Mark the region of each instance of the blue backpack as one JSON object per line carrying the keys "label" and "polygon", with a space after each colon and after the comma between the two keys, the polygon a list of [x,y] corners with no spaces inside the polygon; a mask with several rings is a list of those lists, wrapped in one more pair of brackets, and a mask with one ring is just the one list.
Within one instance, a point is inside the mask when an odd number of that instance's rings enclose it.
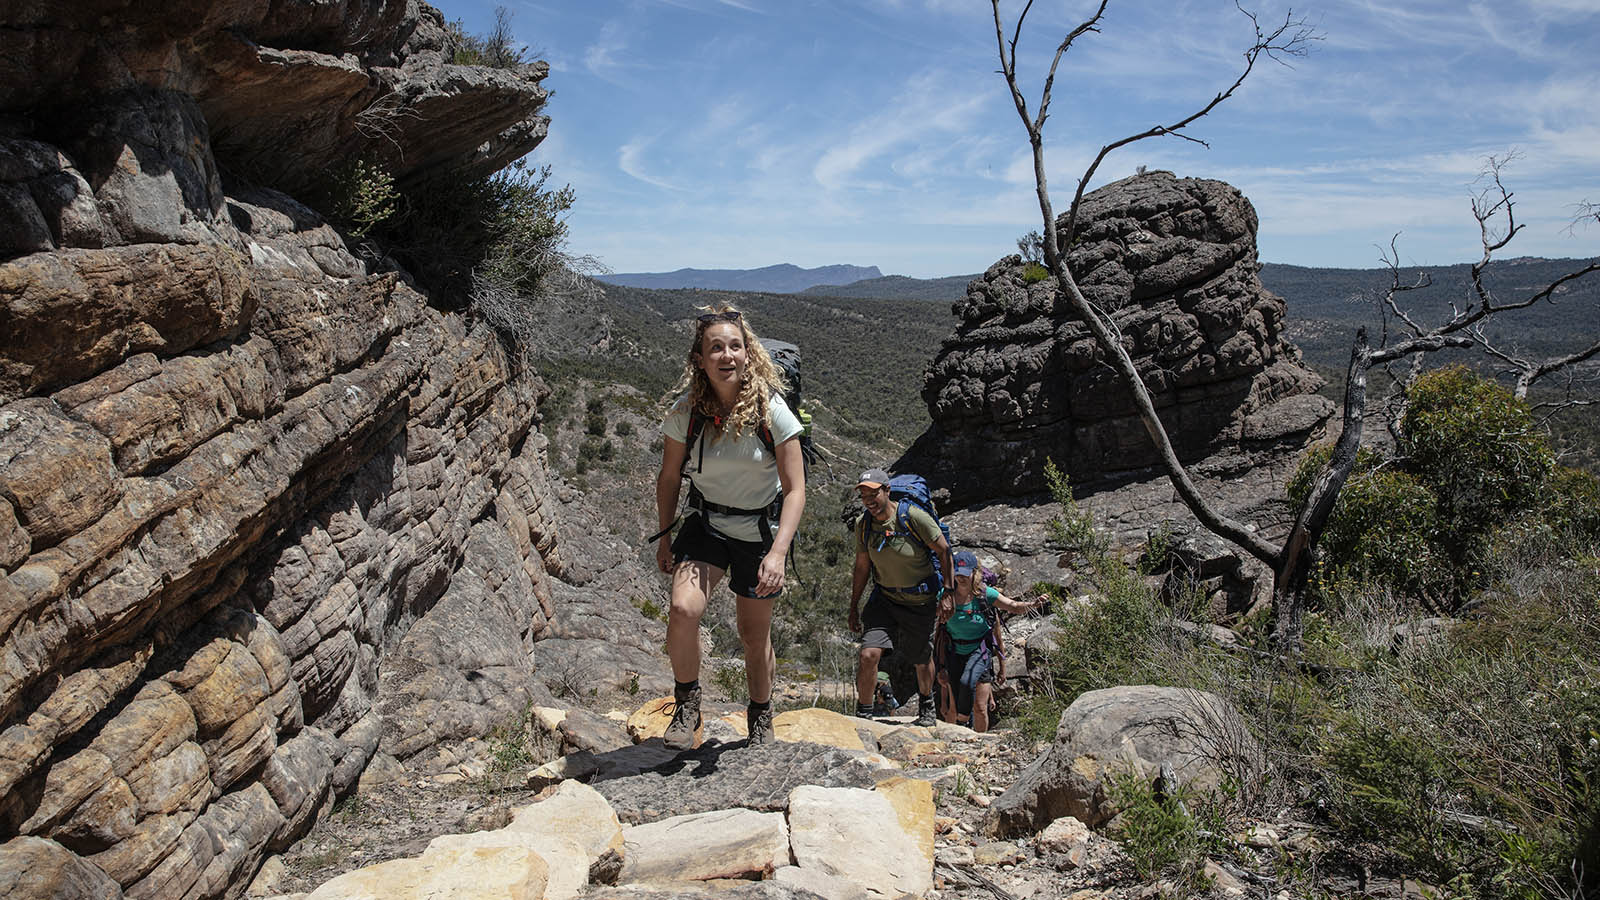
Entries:
{"label": "blue backpack", "polygon": [[[947,544],[950,545],[950,531],[940,518],[925,481],[921,476],[914,474],[893,475],[889,481],[890,499],[896,502],[896,528],[918,543],[923,543],[919,535],[909,524],[909,509],[914,504],[928,514],[939,528]],[[918,585],[910,587],[891,587],[890,589],[905,593],[936,593],[945,586],[937,553],[924,543],[934,573]]]}

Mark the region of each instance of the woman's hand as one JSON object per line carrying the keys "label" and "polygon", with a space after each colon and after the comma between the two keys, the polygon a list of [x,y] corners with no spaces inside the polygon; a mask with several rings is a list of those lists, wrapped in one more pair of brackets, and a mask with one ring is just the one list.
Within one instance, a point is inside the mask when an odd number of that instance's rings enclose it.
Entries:
{"label": "woman's hand", "polygon": [[861,633],[861,625],[859,608],[857,602],[853,601],[849,604],[847,620],[850,633]]}
{"label": "woman's hand", "polygon": [[659,540],[656,553],[656,559],[658,567],[663,573],[670,573],[673,568],[673,554],[671,548],[670,535]]}
{"label": "woman's hand", "polygon": [[763,558],[758,569],[758,582],[756,588],[756,596],[766,596],[780,591],[784,585],[785,575],[785,555],[773,547]]}

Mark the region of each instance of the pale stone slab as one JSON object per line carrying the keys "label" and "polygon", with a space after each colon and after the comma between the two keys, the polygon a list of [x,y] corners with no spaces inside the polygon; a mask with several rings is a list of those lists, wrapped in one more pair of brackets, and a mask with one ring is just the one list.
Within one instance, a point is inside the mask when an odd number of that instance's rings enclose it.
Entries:
{"label": "pale stone slab", "polygon": [[754,874],[765,875],[790,862],[788,828],[781,812],[764,813],[746,809],[726,809],[669,818],[624,829],[623,865],[617,883],[739,878]]}
{"label": "pale stone slab", "polygon": [[931,868],[934,858],[934,818],[936,813],[933,795],[933,785],[926,781],[901,776],[889,778],[878,782],[874,789],[888,798],[896,813],[901,828],[914,838]]}
{"label": "pale stone slab", "polygon": [[623,839],[620,821],[607,800],[591,787],[579,781],[563,781],[551,796],[516,812],[505,830],[564,837],[578,845],[587,857],[585,867],[609,850],[623,850]]}
{"label": "pale stone slab", "polygon": [[789,816],[792,850],[796,864],[803,869],[814,868],[860,885],[873,900],[893,900],[907,894],[922,896],[932,888],[932,865],[916,839],[902,828],[897,811],[886,794],[870,790],[802,785],[789,794]]}
{"label": "pale stone slab", "polygon": [[773,881],[816,894],[827,900],[868,900],[868,895],[862,887],[842,878],[827,873],[817,868],[801,868],[797,866],[785,866],[774,871]]}
{"label": "pale stone slab", "polygon": [[422,857],[393,860],[343,874],[325,883],[307,896],[307,900],[542,900],[547,882],[547,867],[542,857],[531,849],[508,847],[493,848],[445,849],[426,854]]}
{"label": "pale stone slab", "polygon": [[774,734],[778,740],[812,742],[850,750],[868,750],[857,731],[856,723],[864,720],[844,716],[834,711],[818,708],[806,708],[783,712],[774,717]]}
{"label": "pale stone slab", "polygon": [[567,836],[514,830],[510,827],[489,831],[444,835],[432,840],[423,854],[424,858],[440,852],[476,849],[526,849],[537,853],[545,862],[548,872],[543,900],[570,900],[582,891],[588,882],[589,866],[593,859],[579,842]]}

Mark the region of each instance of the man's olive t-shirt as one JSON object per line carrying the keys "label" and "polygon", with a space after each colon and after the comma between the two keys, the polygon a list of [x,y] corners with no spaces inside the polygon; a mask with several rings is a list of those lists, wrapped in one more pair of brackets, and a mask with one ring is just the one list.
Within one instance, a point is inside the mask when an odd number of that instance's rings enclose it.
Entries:
{"label": "man's olive t-shirt", "polygon": [[930,556],[930,549],[943,535],[933,517],[915,504],[908,505],[907,519],[911,529],[920,537],[920,542],[899,529],[896,501],[887,522],[878,522],[866,511],[857,520],[855,531],[858,549],[865,549],[871,560],[875,581],[889,599],[903,604],[921,606],[934,601],[937,592],[921,593],[897,591],[893,588],[916,587],[933,575],[934,566]]}
{"label": "man's olive t-shirt", "polygon": [[[749,509],[764,507],[773,501],[781,487],[775,456],[767,451],[756,428],[749,428],[736,440],[729,435],[721,435],[708,423],[689,452],[688,476],[707,500],[730,508]],[[801,434],[802,426],[780,395],[774,394],[769,399],[768,422],[775,447]],[[708,525],[733,540],[757,542],[761,540],[759,521],[754,517],[736,517],[710,512]],[[664,421],[662,430],[666,436],[681,442],[686,441],[689,423],[688,404],[681,397]]]}

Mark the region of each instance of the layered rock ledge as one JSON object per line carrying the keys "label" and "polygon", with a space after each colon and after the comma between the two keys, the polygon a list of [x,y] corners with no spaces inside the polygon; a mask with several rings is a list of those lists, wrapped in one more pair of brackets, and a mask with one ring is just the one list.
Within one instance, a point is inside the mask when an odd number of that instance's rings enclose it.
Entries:
{"label": "layered rock ledge", "polygon": [[[434,307],[405,274],[360,257],[316,212],[254,178],[292,185],[347,157],[373,157],[411,178],[437,167],[484,172],[530,149],[542,132],[543,66],[501,72],[447,64],[438,12],[407,2],[215,2],[142,6],[107,2],[12,5],[0,30],[0,458],[0,858],[26,868],[7,896],[237,897],[268,855],[282,851],[350,791],[373,760],[431,774],[458,764],[453,748],[553,699],[533,645],[548,637],[553,659],[602,642],[652,691],[664,687],[660,624],[644,622],[626,598],[660,598],[660,584],[548,473],[537,408],[548,389],[509,357],[488,327]],[[396,117],[387,129],[368,129],[374,106]]]}

